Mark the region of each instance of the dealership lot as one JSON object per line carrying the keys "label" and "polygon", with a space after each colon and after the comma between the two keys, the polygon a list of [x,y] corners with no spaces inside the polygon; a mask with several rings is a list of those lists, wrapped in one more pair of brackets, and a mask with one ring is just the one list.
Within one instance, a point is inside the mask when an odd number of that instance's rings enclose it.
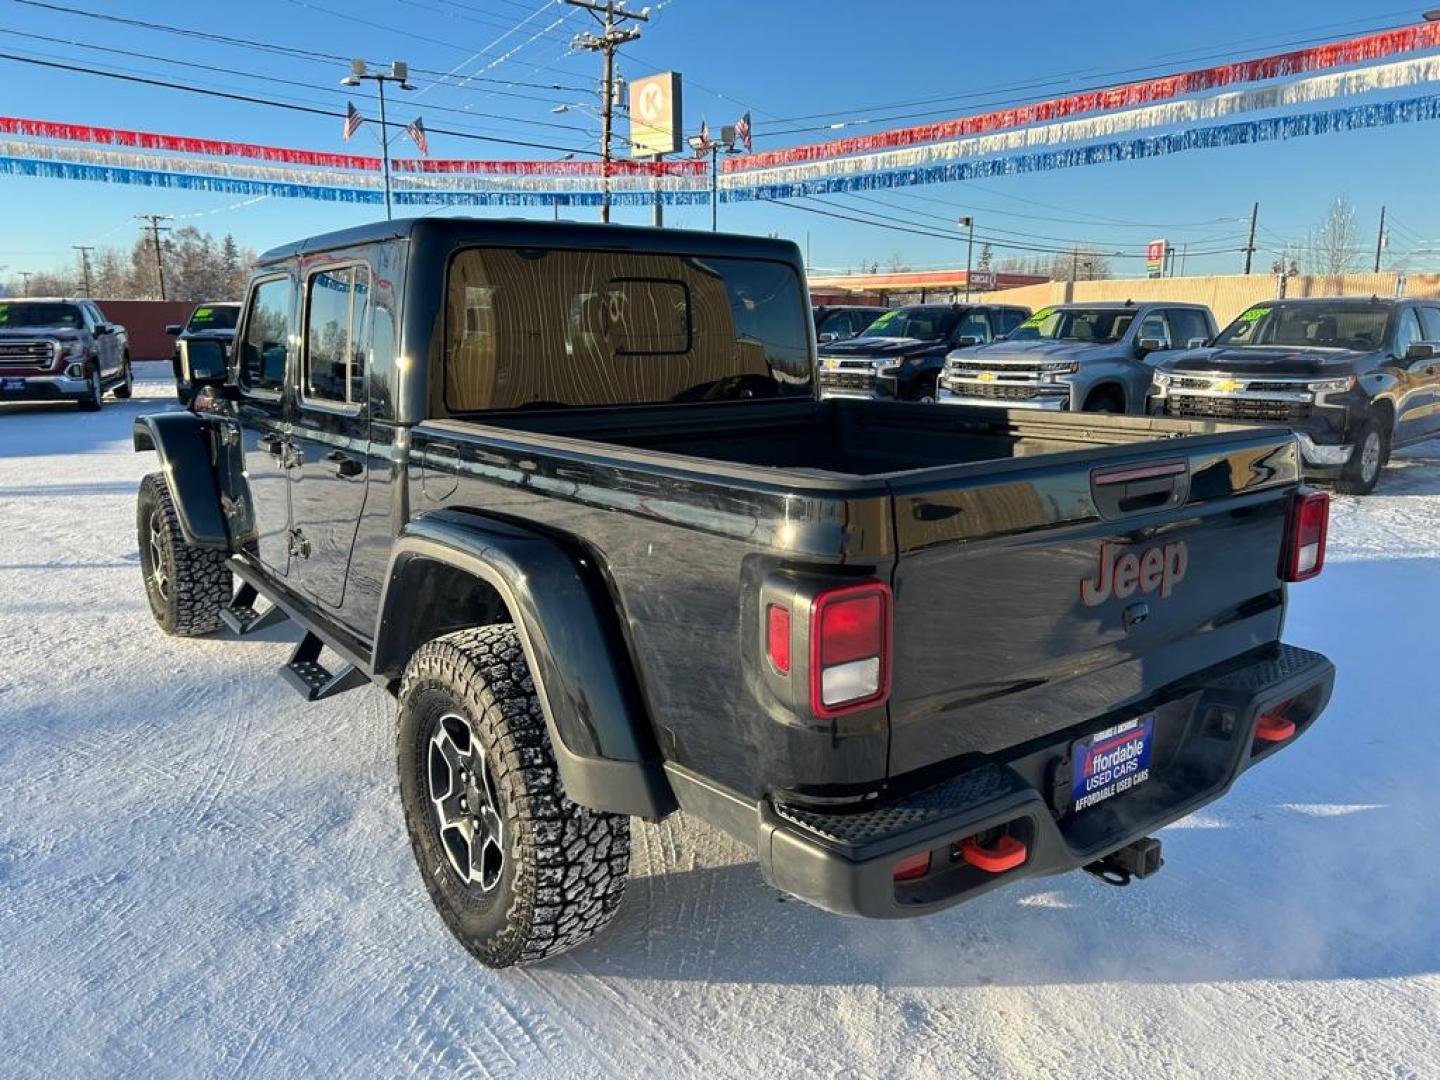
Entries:
{"label": "dealership lot", "polygon": [[374,688],[308,706],[274,674],[287,657],[293,630],[283,626],[246,640],[167,640],[152,624],[141,584],[134,530],[134,488],[155,461],[129,450],[130,421],[141,412],[174,406],[160,370],[139,381],[136,400],[83,416],[71,406],[0,406],[0,631],[10,651],[0,675],[0,920],[7,928],[0,996],[0,1044],[14,1073],[282,1076],[323,1069],[345,1075],[518,1072],[569,1077],[653,1071],[656,1062],[707,1075],[1023,1075],[1103,1070],[1120,1075],[1427,1073],[1440,1058],[1440,862],[1431,835],[1439,814],[1435,612],[1440,611],[1440,442],[1402,452],[1371,498],[1336,500],[1328,568],[1318,582],[1294,588],[1286,640],[1329,654],[1339,670],[1334,702],[1291,752],[1245,776],[1230,799],[1165,831],[1167,870],[1122,891],[1080,875],[1026,882],[927,920],[892,924],[839,920],[766,888],[748,851],[681,817],[636,829],[630,898],[608,934],[542,968],[496,973],[478,966],[450,937],[417,886],[394,789],[392,701]]}

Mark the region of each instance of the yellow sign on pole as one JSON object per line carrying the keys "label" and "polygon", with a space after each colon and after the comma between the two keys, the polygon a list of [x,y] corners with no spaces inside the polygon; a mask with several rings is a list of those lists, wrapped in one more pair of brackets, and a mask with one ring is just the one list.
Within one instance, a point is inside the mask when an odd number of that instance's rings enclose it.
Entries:
{"label": "yellow sign on pole", "polygon": [[681,76],[676,72],[666,72],[634,80],[630,84],[630,125],[631,157],[644,158],[680,152],[682,147]]}

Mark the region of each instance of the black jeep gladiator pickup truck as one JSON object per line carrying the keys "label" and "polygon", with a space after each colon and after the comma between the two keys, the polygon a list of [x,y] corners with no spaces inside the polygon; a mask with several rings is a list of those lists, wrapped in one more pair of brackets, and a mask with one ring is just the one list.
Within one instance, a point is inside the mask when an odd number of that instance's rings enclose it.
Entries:
{"label": "black jeep gladiator pickup truck", "polygon": [[1297,442],[1288,432],[1161,418],[1086,416],[818,398],[814,340],[799,249],[789,242],[708,233],[509,221],[415,219],[333,233],[268,252],[253,275],[227,369],[185,373],[212,390],[203,407],[141,418],[134,441],[164,464],[140,484],[137,519],[144,584],[156,619],[167,633],[247,632],[288,617],[304,631],[285,676],[312,700],[372,681],[397,696],[399,793],[422,879],[452,932],[487,965],[536,961],[581,942],[612,919],[625,886],[631,815],[653,820],[683,809],[751,846],[769,883],[832,911],[884,918],[926,914],[1021,878],[1084,867],[1118,882],[1156,870],[1160,845],[1147,834],[1222,795],[1245,769],[1290,744],[1326,706],[1334,673],[1325,657],[1280,643],[1288,583],[1315,575],[1323,562],[1328,498],[1300,487]]}

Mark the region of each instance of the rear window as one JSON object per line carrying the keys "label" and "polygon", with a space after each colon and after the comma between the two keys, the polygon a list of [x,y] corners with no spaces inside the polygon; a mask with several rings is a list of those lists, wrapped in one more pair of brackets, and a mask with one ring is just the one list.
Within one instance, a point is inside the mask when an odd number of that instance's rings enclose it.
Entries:
{"label": "rear window", "polygon": [[192,333],[216,330],[234,330],[238,319],[239,307],[231,305],[201,305],[194,310],[186,326],[186,331]]}
{"label": "rear window", "polygon": [[787,264],[757,260],[551,249],[476,248],[460,252],[452,261],[447,281],[444,404],[450,412],[734,400],[810,394],[809,311],[797,273]]}
{"label": "rear window", "polygon": [[34,302],[10,303],[0,301],[0,328],[54,328],[77,329],[83,325],[83,318],[79,306],[74,304]]}

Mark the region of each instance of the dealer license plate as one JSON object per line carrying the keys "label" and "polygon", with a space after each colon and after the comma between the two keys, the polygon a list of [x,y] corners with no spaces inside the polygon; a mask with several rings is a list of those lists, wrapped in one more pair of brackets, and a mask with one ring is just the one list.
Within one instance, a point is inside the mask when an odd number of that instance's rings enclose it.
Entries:
{"label": "dealer license plate", "polygon": [[0,390],[23,390],[27,381],[23,378],[0,378]]}
{"label": "dealer license plate", "polygon": [[1153,713],[1148,713],[1076,741],[1072,746],[1074,810],[1078,812],[1135,787],[1148,779],[1153,742],[1155,718]]}

